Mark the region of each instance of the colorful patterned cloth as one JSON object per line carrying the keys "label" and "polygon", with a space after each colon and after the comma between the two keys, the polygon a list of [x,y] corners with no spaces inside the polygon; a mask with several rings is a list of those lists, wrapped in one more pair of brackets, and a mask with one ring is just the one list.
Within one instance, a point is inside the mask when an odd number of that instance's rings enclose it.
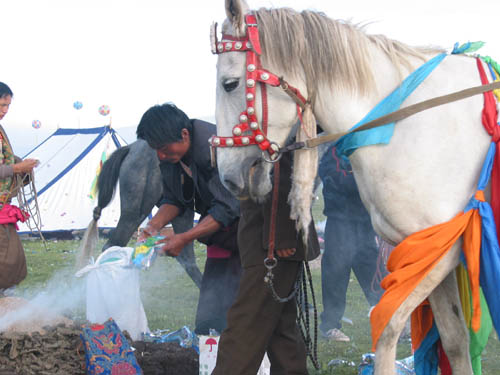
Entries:
{"label": "colorful patterned cloth", "polygon": [[95,324],[88,326],[84,326],[81,337],[85,347],[87,374],[92,375],[143,375],[142,371],[137,362],[133,352],[127,340],[113,319],[110,319],[103,324]]}

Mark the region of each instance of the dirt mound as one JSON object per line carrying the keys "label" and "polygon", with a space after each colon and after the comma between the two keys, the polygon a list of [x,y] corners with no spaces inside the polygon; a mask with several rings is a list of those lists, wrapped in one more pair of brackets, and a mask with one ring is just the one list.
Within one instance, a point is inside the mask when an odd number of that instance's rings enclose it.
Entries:
{"label": "dirt mound", "polygon": [[[85,350],[80,336],[84,322],[80,321],[75,322],[67,318],[36,306],[31,305],[29,301],[16,297],[5,297],[0,299],[0,375],[86,375],[85,364]],[[133,342],[125,331],[129,344],[136,349],[134,354],[145,375],[195,375],[199,373],[198,355],[194,349],[181,347],[176,343],[156,343],[139,341]]]}
{"label": "dirt mound", "polygon": [[27,300],[17,297],[4,297],[0,299],[0,332],[17,332],[30,333],[34,332],[45,333],[43,326],[71,325],[72,321],[65,317],[54,313],[38,306],[33,305]]}
{"label": "dirt mound", "polygon": [[[44,327],[44,334],[34,332],[30,334],[13,332],[0,333],[0,375],[85,375],[85,351],[80,337],[81,325],[75,323],[70,326],[61,325],[54,327]],[[134,342],[129,339],[130,345],[136,349],[134,353],[144,375],[199,375],[198,355],[193,348],[181,348],[177,343],[155,343],[138,341]]]}
{"label": "dirt mound", "polygon": [[38,332],[34,332],[30,334],[13,332],[12,331],[0,334],[0,375],[8,374],[11,375],[17,374],[21,375],[54,375],[52,374],[82,375],[86,374],[85,367],[84,350],[79,336],[80,332],[80,328],[75,326],[67,327],[63,324],[55,327],[44,327],[44,335]]}
{"label": "dirt mound", "polygon": [[199,360],[197,352],[192,348],[183,348],[176,343],[155,343],[138,341],[130,344],[136,349],[135,355],[145,375],[199,375]]}

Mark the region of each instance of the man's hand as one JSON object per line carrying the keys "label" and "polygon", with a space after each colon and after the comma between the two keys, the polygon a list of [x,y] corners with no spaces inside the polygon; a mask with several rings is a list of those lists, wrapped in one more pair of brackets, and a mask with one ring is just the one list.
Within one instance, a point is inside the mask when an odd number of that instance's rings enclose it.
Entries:
{"label": "man's hand", "polygon": [[156,243],[165,243],[165,245],[160,249],[159,254],[161,255],[165,255],[169,256],[176,257],[180,254],[182,250],[189,242],[182,233],[178,234],[173,233],[165,236],[165,238]]}
{"label": "man's hand", "polygon": [[166,225],[179,215],[180,209],[173,205],[165,203],[167,204],[162,204],[157,212],[147,224],[145,228],[141,229],[138,237],[138,241],[143,241],[149,237],[158,235],[160,230]]}
{"label": "man's hand", "polygon": [[35,168],[39,163],[39,161],[35,159],[26,159],[18,163],[16,163],[12,165],[14,174],[15,173],[31,173],[34,167]]}
{"label": "man's hand", "polygon": [[288,249],[284,249],[276,250],[277,255],[282,258],[286,258],[294,255],[296,251],[296,249],[295,248],[292,248]]}
{"label": "man's hand", "polygon": [[151,223],[149,223],[145,226],[147,227],[142,228],[138,237],[138,242],[144,241],[148,238],[150,237],[158,234],[159,230],[154,227]]}

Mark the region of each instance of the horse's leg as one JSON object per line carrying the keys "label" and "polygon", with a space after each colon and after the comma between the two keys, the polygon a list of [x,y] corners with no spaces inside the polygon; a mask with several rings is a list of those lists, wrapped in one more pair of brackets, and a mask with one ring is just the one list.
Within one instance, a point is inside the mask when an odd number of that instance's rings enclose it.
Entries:
{"label": "horse's leg", "polygon": [[469,334],[465,322],[461,306],[457,283],[456,273],[452,271],[443,281],[431,294],[429,298],[436,324],[440,334],[440,338],[444,349],[448,357],[454,375],[469,374],[473,373],[471,365],[469,347]]}
{"label": "horse's leg", "polygon": [[[394,374],[395,370],[396,348],[399,337],[404,327],[405,323],[417,306],[430,295],[435,288],[455,269],[458,264],[460,251],[462,243],[460,238],[442,259],[410,294],[394,313],[380,337],[377,344],[375,366],[375,375],[381,375]],[[471,374],[470,372],[454,373],[454,375]]]}
{"label": "horse's leg", "polygon": [[[201,288],[201,283],[202,275],[196,263],[194,252],[194,246],[193,241],[183,248],[180,254],[176,258],[177,260],[185,270],[186,272],[191,278],[198,288]],[[190,210],[186,210],[184,214],[176,218],[172,221],[172,225],[175,233],[181,233],[187,231],[193,227],[193,223],[194,213]]]}

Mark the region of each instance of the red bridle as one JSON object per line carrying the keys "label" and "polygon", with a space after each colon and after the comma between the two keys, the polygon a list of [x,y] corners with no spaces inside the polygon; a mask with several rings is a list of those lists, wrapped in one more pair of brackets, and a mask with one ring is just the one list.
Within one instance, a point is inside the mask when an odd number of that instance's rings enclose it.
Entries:
{"label": "red bridle", "polygon": [[[276,87],[280,87],[297,103],[297,113],[301,118],[301,110],[306,105],[306,100],[301,94],[299,90],[289,85],[281,78],[263,68],[260,61],[261,49],[259,38],[257,21],[255,15],[249,14],[245,16],[246,28],[246,36],[242,38],[237,38],[231,35],[224,34],[221,41],[217,40],[215,24],[213,28],[212,53],[217,54],[229,52],[246,52],[246,79],[245,83],[246,109],[240,113],[238,124],[233,127],[232,136],[213,136],[210,140],[211,147],[238,147],[256,145],[263,151],[267,151],[270,157],[269,161],[275,160],[279,154],[279,146],[267,138],[268,115],[267,95],[266,84]],[[257,83],[261,84],[262,114],[262,127],[259,125],[255,108]]]}

